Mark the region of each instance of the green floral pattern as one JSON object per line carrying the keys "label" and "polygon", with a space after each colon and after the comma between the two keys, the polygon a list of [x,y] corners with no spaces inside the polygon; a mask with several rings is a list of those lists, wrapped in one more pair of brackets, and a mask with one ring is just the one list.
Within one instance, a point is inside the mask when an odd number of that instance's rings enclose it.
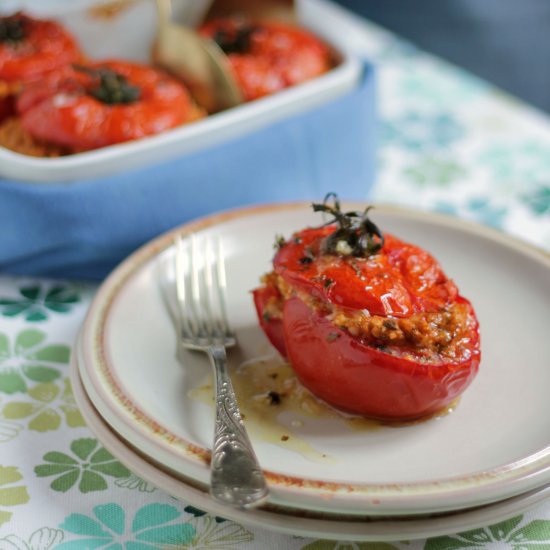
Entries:
{"label": "green floral pattern", "polygon": [[43,527],[33,532],[29,539],[25,540],[16,535],[10,535],[1,539],[0,540],[0,550],[46,550],[55,549],[59,543],[63,542],[64,534],[62,530],[45,527]]}
{"label": "green floral pattern", "polygon": [[23,428],[22,424],[8,420],[0,419],[0,443],[9,441],[17,437]]}
{"label": "green floral pattern", "polygon": [[24,421],[29,430],[43,432],[57,430],[62,426],[64,419],[66,427],[83,427],[85,423],[75,402],[71,389],[69,379],[65,378],[59,383],[48,383],[38,384],[27,391],[26,400],[14,400],[1,407],[1,415],[6,419],[20,421]]}
{"label": "green floral pattern", "polygon": [[186,548],[197,550],[239,550],[243,544],[250,542],[254,540],[254,535],[242,526],[232,522],[224,521],[222,526],[217,518],[213,518],[209,515],[205,515],[193,522],[196,533]]}
{"label": "green floral pattern", "polygon": [[455,536],[447,536],[429,539],[423,550],[476,550],[483,549],[488,550],[502,542],[504,548],[512,550],[540,550],[550,548],[550,520],[535,520],[520,526],[524,517],[518,516],[512,519],[484,528],[461,533]]}
{"label": "green floral pattern", "polygon": [[9,521],[12,515],[12,511],[4,509],[11,507],[24,504],[28,502],[30,498],[26,486],[21,485],[20,482],[23,478],[19,470],[15,467],[0,466],[0,525]]}
{"label": "green floral pattern", "polygon": [[109,487],[105,477],[126,478],[130,475],[130,471],[116,460],[107,450],[98,445],[97,439],[84,438],[73,441],[70,446],[71,455],[56,451],[46,453],[42,459],[47,463],[36,466],[34,470],[38,477],[56,477],[49,486],[55,491],[66,492],[76,485],[81,493],[87,493],[95,491],[103,491]]}
{"label": "green floral pattern", "polygon": [[404,176],[410,178],[416,185],[428,187],[430,186],[447,187],[466,176],[466,171],[464,167],[448,158],[438,157],[431,155],[420,157],[420,160],[414,164],[406,167],[403,172]]}
{"label": "green floral pattern", "polygon": [[62,377],[62,368],[66,366],[70,357],[70,347],[62,344],[45,344],[47,336],[43,331],[32,329],[27,329],[18,333],[12,343],[6,334],[0,332],[0,392],[10,394],[26,391],[29,383],[50,383]]}
{"label": "green floral pattern", "polygon": [[72,306],[80,301],[79,294],[69,287],[60,285],[49,287],[48,285],[36,284],[19,287],[19,296],[15,298],[8,298],[4,297],[0,298],[0,310],[3,316],[8,317],[14,317],[20,315],[24,316],[25,320],[29,322],[38,322],[47,320],[49,313],[53,312],[58,313],[70,313]]}
{"label": "green floral pattern", "polygon": [[118,487],[125,488],[131,490],[136,490],[140,492],[151,493],[157,490],[155,486],[140,478],[134,474],[130,473],[131,474],[127,477],[115,479],[115,483]]}
{"label": "green floral pattern", "polygon": [[[188,506],[184,507],[185,512],[189,513],[198,518],[203,517],[207,515],[207,513],[193,506]],[[216,523],[220,523],[226,521],[225,519],[217,516],[215,518]]]}
{"label": "green floral pattern", "polygon": [[181,548],[192,539],[195,533],[195,529],[191,524],[181,521],[181,514],[176,507],[155,503],[147,505],[138,510],[130,522],[123,508],[117,504],[111,503],[94,507],[92,517],[81,514],[72,514],[66,518],[60,527],[67,532],[80,536],[80,538],[60,544],[57,548],[61,550],[81,550],[85,548],[108,548],[112,550],[165,550]]}
{"label": "green floral pattern", "polygon": [[385,124],[383,128],[383,132],[387,145],[401,147],[414,151],[419,151],[446,148],[459,139],[464,135],[464,131],[459,122],[448,112],[434,113],[420,113],[416,111],[411,111],[401,115]]}
{"label": "green floral pattern", "polygon": [[479,154],[479,160],[492,174],[496,178],[502,181],[510,181],[521,186],[533,182],[542,182],[547,180],[550,169],[550,144],[544,145],[537,141],[527,140],[518,144],[498,144],[490,146]]}
{"label": "green floral pattern", "polygon": [[521,200],[535,216],[546,216],[550,215],[550,184],[547,185],[538,185],[528,192],[527,192],[521,196]]}
{"label": "green floral pattern", "polygon": [[460,216],[473,219],[479,223],[501,229],[504,223],[507,211],[504,206],[499,206],[496,202],[490,201],[485,197],[476,197],[474,196],[467,199],[464,204],[447,202],[439,202],[435,205],[435,209],[443,213]]}

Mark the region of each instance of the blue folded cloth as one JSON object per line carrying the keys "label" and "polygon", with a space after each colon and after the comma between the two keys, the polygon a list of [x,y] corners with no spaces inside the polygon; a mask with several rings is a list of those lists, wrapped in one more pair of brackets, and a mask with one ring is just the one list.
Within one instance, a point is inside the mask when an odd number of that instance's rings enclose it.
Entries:
{"label": "blue folded cloth", "polygon": [[191,219],[222,210],[250,204],[295,200],[321,200],[328,191],[335,191],[344,199],[365,199],[373,182],[374,174],[374,136],[375,128],[373,71],[367,64],[361,82],[356,89],[333,101],[236,139],[166,163],[101,179],[60,184],[34,184],[0,179],[0,273],[67,278],[101,279],[131,252],[152,238]]}

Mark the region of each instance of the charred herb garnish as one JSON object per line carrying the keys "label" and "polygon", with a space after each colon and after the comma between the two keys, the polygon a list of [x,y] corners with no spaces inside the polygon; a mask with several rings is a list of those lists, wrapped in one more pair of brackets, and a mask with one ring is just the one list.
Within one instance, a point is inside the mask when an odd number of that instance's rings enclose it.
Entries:
{"label": "charred herb garnish", "polygon": [[274,248],[274,249],[279,250],[285,246],[286,242],[285,238],[281,235],[276,235],[275,239]]}
{"label": "charred herb garnish", "polygon": [[0,43],[18,43],[25,39],[26,35],[26,19],[20,15],[16,14],[8,17],[0,17]]}
{"label": "charred herb garnish", "polygon": [[270,405],[279,405],[281,402],[281,396],[278,392],[274,391],[269,391],[267,395],[269,402]]}
{"label": "charred herb garnish", "polygon": [[[372,207],[368,207],[362,212],[353,211],[347,212],[342,212],[338,196],[334,193],[328,193],[322,204],[311,204],[314,212],[324,212],[332,215],[333,219],[323,225],[338,224],[336,230],[325,238],[322,247],[322,253],[344,256],[367,257],[375,254],[380,251],[384,243],[384,237],[379,228],[368,218],[368,214]],[[332,199],[333,204],[328,203]]]}
{"label": "charred herb garnish", "polygon": [[106,67],[96,69],[78,65],[74,65],[75,69],[90,75],[94,80],[92,88],[88,90],[88,94],[98,100],[106,104],[112,105],[121,104],[129,104],[139,100],[141,96],[141,92],[140,88],[129,83],[126,77]]}
{"label": "charred herb garnish", "polygon": [[249,52],[251,48],[251,40],[253,33],[257,31],[257,26],[242,22],[243,23],[238,23],[235,29],[219,29],[213,34],[212,38],[226,54],[243,54]]}
{"label": "charred herb garnish", "polygon": [[328,277],[323,280],[323,286],[326,288],[328,288],[334,284],[334,280]]}
{"label": "charred herb garnish", "polygon": [[305,265],[307,265],[312,264],[315,258],[313,252],[310,247],[305,246],[304,251],[304,256],[302,257],[298,260],[300,264]]}

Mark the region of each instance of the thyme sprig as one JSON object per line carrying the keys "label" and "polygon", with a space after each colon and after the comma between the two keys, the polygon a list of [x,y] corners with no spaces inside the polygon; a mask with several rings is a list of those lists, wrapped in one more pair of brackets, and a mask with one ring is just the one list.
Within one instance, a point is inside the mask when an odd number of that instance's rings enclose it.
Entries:
{"label": "thyme sprig", "polygon": [[369,219],[368,215],[373,206],[369,206],[362,212],[354,211],[342,212],[340,202],[336,193],[332,192],[325,196],[323,203],[313,203],[312,207],[314,211],[330,214],[334,217],[322,226],[337,224],[335,231],[326,237],[322,245],[322,252],[326,254],[332,254],[345,256],[366,257],[376,254],[381,250],[384,244],[384,236],[378,227]]}
{"label": "thyme sprig", "polygon": [[220,29],[215,32],[212,38],[226,54],[243,54],[250,51],[252,44],[252,36],[257,30],[257,26],[240,21],[234,29]]}
{"label": "thyme sprig", "polygon": [[26,38],[26,26],[25,19],[18,14],[5,17],[0,17],[0,43],[15,43],[20,42]]}
{"label": "thyme sprig", "polygon": [[139,100],[141,96],[141,92],[140,88],[129,83],[127,79],[122,75],[107,67],[95,68],[86,67],[81,65],[74,65],[75,69],[90,75],[94,80],[94,87],[88,91],[89,95],[102,102],[109,105],[122,104],[129,104]]}

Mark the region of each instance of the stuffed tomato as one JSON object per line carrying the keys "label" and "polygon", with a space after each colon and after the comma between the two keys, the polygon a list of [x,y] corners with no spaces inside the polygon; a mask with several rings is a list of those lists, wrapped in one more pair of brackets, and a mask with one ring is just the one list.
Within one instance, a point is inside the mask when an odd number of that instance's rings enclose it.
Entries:
{"label": "stuffed tomato", "polygon": [[330,70],[334,64],[333,56],[329,47],[315,35],[306,29],[277,22],[254,22],[242,17],[228,17],[209,21],[201,27],[200,32],[203,36],[213,39],[227,56],[230,68],[246,101],[257,99],[316,77]]}
{"label": "stuffed tomato", "polygon": [[0,17],[0,120],[14,114],[14,106],[15,98],[25,83],[35,80],[70,63],[79,61],[82,56],[77,42],[74,38],[63,26],[53,21],[32,18],[22,13],[17,13],[12,15]]}
{"label": "stuffed tomato", "polygon": [[23,127],[35,140],[65,148],[71,152],[85,151],[154,135],[202,117],[203,113],[195,105],[186,87],[181,83],[162,71],[146,65],[122,60],[107,60],[99,62],[67,66],[26,87],[19,97],[16,106]]}
{"label": "stuffed tomato", "polygon": [[313,205],[314,209],[332,213],[334,221],[317,228],[306,228],[279,242],[273,262],[273,271],[263,277],[262,286],[252,291],[260,325],[274,347],[289,361],[301,383],[314,394],[340,410],[369,417],[390,420],[411,420],[432,414],[449,407],[468,386],[476,375],[480,360],[479,326],[473,307],[446,275],[435,258],[423,249],[380,231],[368,217],[368,211],[342,213],[337,198],[333,204]]}

